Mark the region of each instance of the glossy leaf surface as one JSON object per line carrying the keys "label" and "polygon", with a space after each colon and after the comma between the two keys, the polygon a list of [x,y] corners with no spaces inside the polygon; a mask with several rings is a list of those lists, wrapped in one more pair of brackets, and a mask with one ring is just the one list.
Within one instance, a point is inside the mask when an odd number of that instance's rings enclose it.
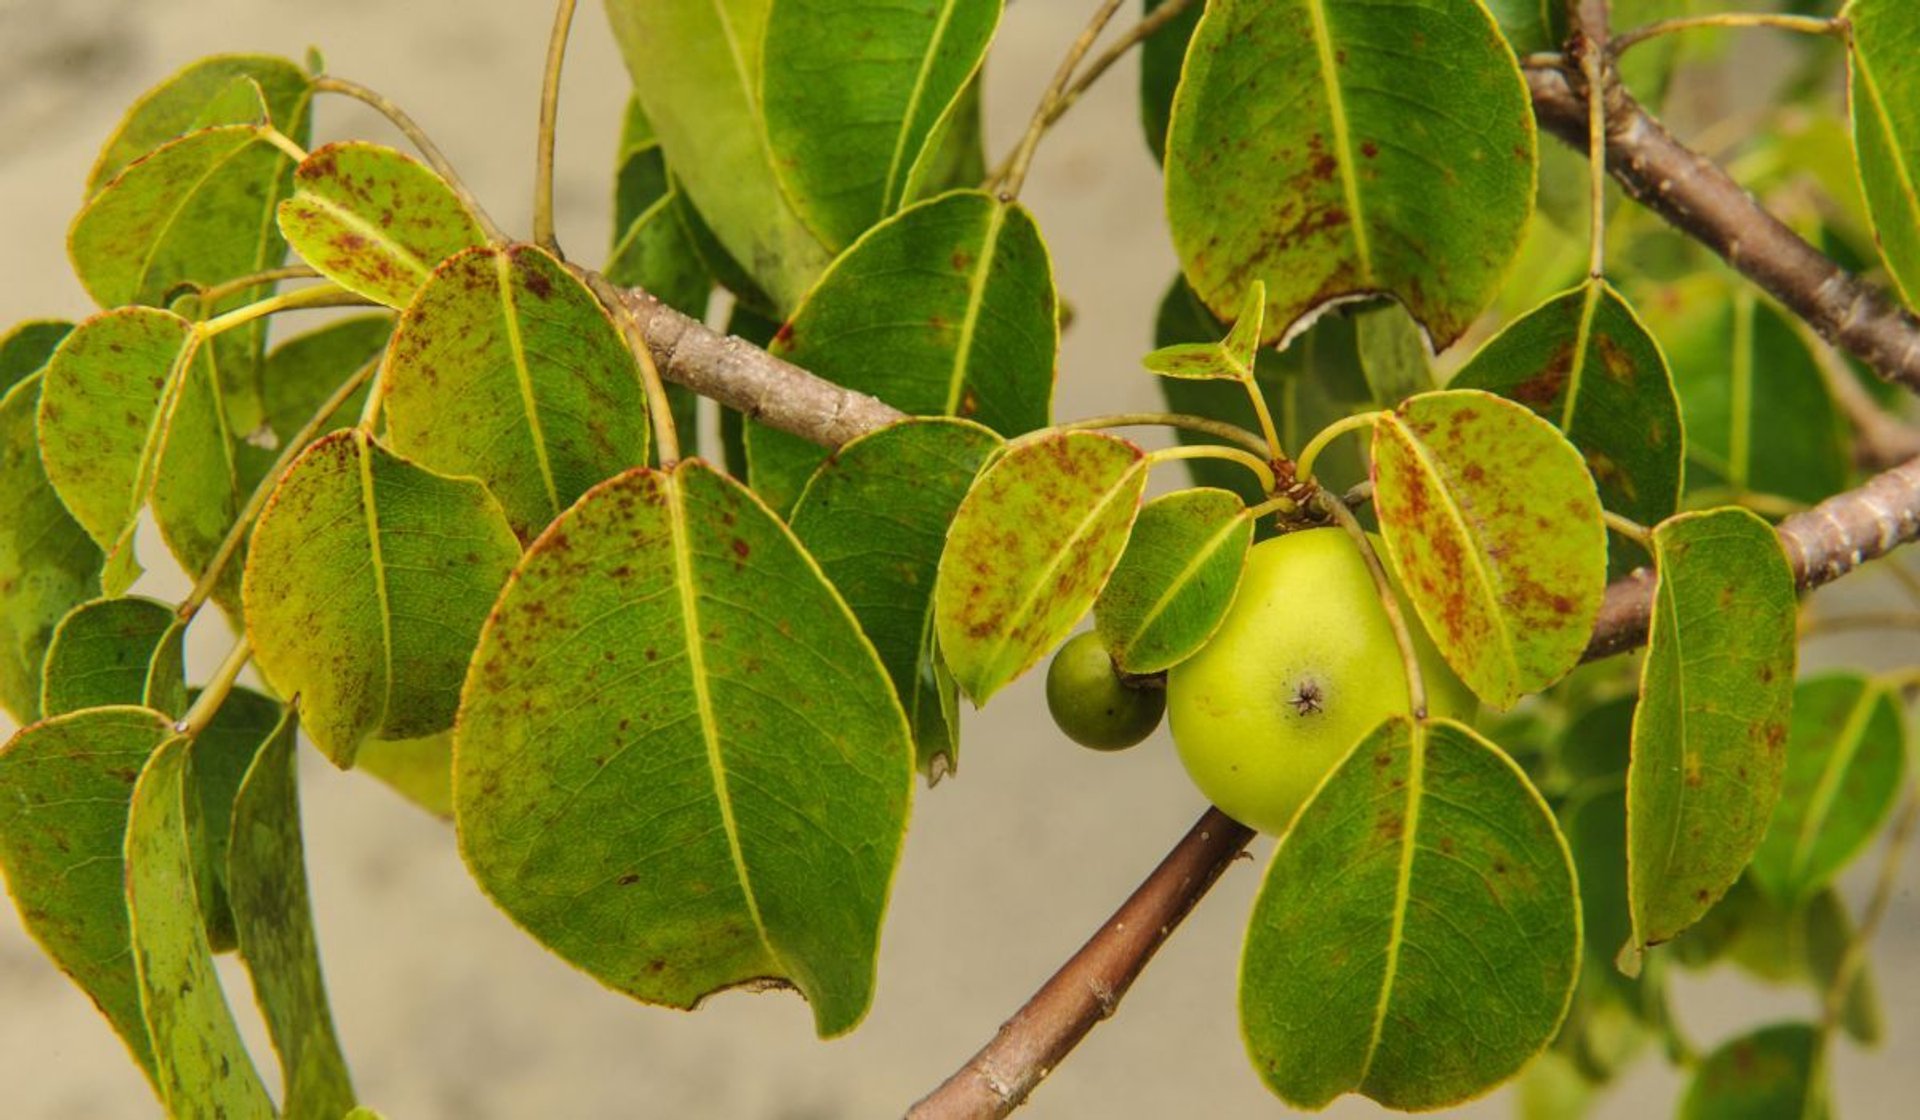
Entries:
{"label": "glossy leaf surface", "polygon": [[1090,431],[1047,432],[1013,443],[979,475],[955,516],[939,566],[934,601],[937,642],[960,688],[978,707],[1059,644],[1091,606],[1122,556],[1147,478],[1147,460],[1139,448],[1123,440]]}
{"label": "glossy leaf surface", "polygon": [[24,926],[51,958],[87,993],[120,1035],[150,1078],[155,1076],[153,1051],[142,1014],[123,885],[125,875],[124,842],[135,784],[150,756],[173,735],[170,718],[133,706],[86,710],[23,728],[0,752],[0,864]]}
{"label": "glossy leaf surface", "polygon": [[477,476],[500,500],[516,533],[528,540],[595,483],[646,461],[649,433],[646,396],[637,364],[610,318],[591,293],[550,254],[531,245],[469,250],[443,263],[402,316],[380,377],[392,448],[439,473]]}
{"label": "glossy leaf surface", "polygon": [[1763,520],[1742,510],[1680,515],[1656,528],[1653,541],[1658,572],[1628,778],[1629,885],[1634,937],[1620,959],[1631,975],[1644,947],[1667,941],[1695,922],[1735,882],[1762,840],[1779,794],[1785,760],[1796,653],[1794,580],[1777,538]]}
{"label": "glossy leaf surface", "polygon": [[792,309],[833,256],[811,230],[794,204],[787,180],[792,175],[772,150],[761,94],[763,51],[773,0],[609,0],[606,9],[638,98],[656,130],[670,164],[722,246],[772,298],[781,312]]}
{"label": "glossy leaf surface", "polygon": [[1142,506],[1120,561],[1094,606],[1096,626],[1104,645],[1123,671],[1148,674],[1170,668],[1198,651],[1221,624],[1233,602],[1253,535],[1254,522],[1237,494],[1208,488],[1193,488],[1158,497]]}
{"label": "glossy leaf surface", "polygon": [[908,812],[913,754],[910,732],[879,660],[848,609],[785,527],[742,486],[691,459],[668,473],[639,468],[596,488],[533,544],[486,626],[464,693],[456,734],[455,802],[463,855],[485,891],[536,939],[608,986],[649,1002],[688,1008],[713,991],[744,984],[792,985],[807,998],[822,1036],[840,1035],[860,1022],[871,1000],[879,928]]}
{"label": "glossy leaf surface", "polygon": [[220,984],[198,907],[188,830],[187,771],[192,740],[176,736],[153,753],[135,787],[126,827],[126,904],[143,1015],[152,1041],[158,1083],[172,1115],[207,1114],[248,1120],[273,1118],[276,1112],[245,1047]]}
{"label": "glossy leaf surface", "polygon": [[949,524],[982,464],[1002,443],[992,432],[966,421],[924,418],[890,426],[845,444],[814,474],[790,519],[794,533],[844,598],[885,665],[913,730],[920,769],[931,777],[957,768],[958,728],[951,718],[955,683],[942,671],[934,637],[933,603],[936,575]]}
{"label": "glossy leaf surface", "polygon": [[421,163],[393,149],[362,141],[330,143],[310,153],[294,172],[292,196],[278,204],[278,227],[299,257],[336,284],[389,307],[404,308],[442,260],[464,249],[485,244],[485,235],[474,216],[440,177]]}
{"label": "glossy leaf surface", "polygon": [[1266,340],[1279,339],[1306,315],[1333,300],[1375,292],[1400,298],[1441,349],[1455,340],[1492,297],[1521,241],[1532,203],[1536,141],[1527,88],[1495,23],[1474,0],[1429,0],[1385,6],[1330,3],[1325,0],[1214,0],[1194,33],[1172,114],[1167,146],[1167,211],[1176,249],[1194,289],[1217,314],[1233,314],[1254,279],[1267,284]]}
{"label": "glossy leaf surface", "polygon": [[[1030,214],[1017,203],[1004,203],[980,191],[960,191],[912,207],[875,228],[838,259],[772,343],[772,352],[838,384],[871,394],[910,414],[966,417],[1010,438],[1050,423],[1058,333],[1056,300],[1048,254]],[[827,452],[795,436],[750,424],[748,442],[752,481],[757,492],[777,510],[787,510]]]}
{"label": "glossy leaf surface", "polygon": [[1363,739],[1321,785],[1277,848],[1255,905],[1241,962],[1239,1010],[1249,1054],[1267,1085],[1291,1105],[1317,1110],[1344,1092],[1358,1091],[1396,1110],[1431,1110],[1471,1098],[1511,1076],[1552,1038],[1566,1011],[1579,968],[1580,934],[1572,865],[1552,817],[1522,772],[1497,748],[1458,724],[1443,721],[1422,727],[1394,718]]}
{"label": "glossy leaf surface", "polygon": [[1899,701],[1880,686],[1856,674],[1831,674],[1805,680],[1795,688],[1780,797],[1750,871],[1753,881],[1779,903],[1792,908],[1814,894],[1868,845],[1905,787],[1906,725]]}
{"label": "glossy leaf surface", "polygon": [[334,1120],[353,1106],[355,1093],[333,1026],[312,921],[297,789],[296,720],[289,710],[257,745],[250,762],[232,805],[231,845],[227,866],[233,913],[241,949],[282,1068],[282,1115],[291,1120]]}
{"label": "glossy leaf surface", "polygon": [[1605,281],[1595,281],[1553,298],[1512,323],[1478,351],[1449,384],[1454,388],[1484,389],[1520,403],[1557,426],[1582,453],[1606,508],[1648,526],[1673,514],[1678,506],[1685,452],[1679,402],[1661,349],[1626,300]]}
{"label": "glossy leaf surface", "polygon": [[943,116],[979,67],[1000,15],[1001,0],[782,0],[773,4],[767,21],[762,89],[769,145],[798,211],[819,240],[834,250],[849,244],[907,200],[910,173]]}
{"label": "glossy leaf surface", "polygon": [[466,666],[489,606],[518,558],[516,541],[496,501],[474,480],[441,477],[386,450],[355,429],[318,440],[293,463],[256,526],[243,586],[247,625],[259,670],[281,695],[300,697],[307,733],[337,765],[350,766],[361,742],[370,736],[401,737],[424,734],[450,727]]}
{"label": "glossy leaf surface", "polygon": [[22,724],[39,717],[42,686],[42,665],[56,625],[71,609],[95,595],[103,563],[102,551],[65,507],[47,477],[38,444],[36,420],[44,375],[35,373],[0,395],[0,494],[6,495],[6,515],[0,518],[0,638],[0,705]]}
{"label": "glossy leaf surface", "polygon": [[1599,499],[1578,451],[1554,428],[1523,407],[1483,392],[1460,389],[1414,397],[1383,418],[1374,428],[1375,507],[1389,552],[1419,615],[1447,661],[1482,700],[1502,708],[1558,679],[1579,662],[1604,593],[1607,551]]}

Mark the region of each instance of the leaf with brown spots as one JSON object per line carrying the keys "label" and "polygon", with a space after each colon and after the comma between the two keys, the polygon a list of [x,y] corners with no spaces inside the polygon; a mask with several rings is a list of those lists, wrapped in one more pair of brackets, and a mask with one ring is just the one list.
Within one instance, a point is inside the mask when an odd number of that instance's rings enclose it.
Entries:
{"label": "leaf with brown spots", "polygon": [[1138,511],[1147,476],[1147,458],[1137,446],[1116,437],[1085,431],[1049,432],[1016,441],[975,480],[950,527],[935,586],[934,607],[938,644],[960,688],[978,707],[1058,645],[1091,607],[1121,558]]}
{"label": "leaf with brown spots", "polygon": [[1513,322],[1481,348],[1449,384],[1454,388],[1484,389],[1520,403],[1557,426],[1584,455],[1605,507],[1646,526],[1672,515],[1678,507],[1685,453],[1679,403],[1661,347],[1625,298],[1604,280],[1594,280],[1553,298]]}
{"label": "leaf with brown spots", "polygon": [[172,1115],[212,1115],[246,1120],[269,1120],[277,1114],[246,1048],[220,983],[197,902],[192,848],[189,841],[187,776],[192,740],[182,736],[169,739],[149,759],[133,791],[125,836],[125,904],[143,1017],[152,1043],[157,1083]]}
{"label": "leaf with brown spots", "polygon": [[1822,1052],[1826,1042],[1822,1031],[1811,1023],[1788,1022],[1769,1026],[1728,1040],[1703,1059],[1696,1068],[1675,1116],[1680,1120],[1822,1120],[1831,1115],[1827,1079],[1828,1060]]}
{"label": "leaf with brown spots", "polygon": [[[39,441],[46,474],[68,509],[108,555],[103,587],[109,596],[123,593],[140,571],[133,556],[133,532],[140,511],[150,496],[178,401],[183,396],[198,349],[191,324],[176,314],[152,308],[128,307],[96,315],[76,328],[60,345],[47,366],[38,407]],[[193,477],[193,487],[221,488],[224,479]],[[205,419],[204,409],[189,408],[189,420]],[[175,485],[186,486],[189,479],[176,473]],[[188,442],[204,447],[203,433]]]}
{"label": "leaf with brown spots", "polygon": [[1460,336],[1494,295],[1521,243],[1534,195],[1536,133],[1527,86],[1496,24],[1477,0],[1411,0],[1385,5],[1309,0],[1212,0],[1193,36],[1173,106],[1165,159],[1167,212],[1175,247],[1188,278],[1207,305],[1222,316],[1235,312],[1254,281],[1265,280],[1268,298],[1263,341],[1281,340],[1316,311],[1335,301],[1378,294],[1399,298],[1442,350]]}
{"label": "leaf with brown spots", "polygon": [[0,705],[23,724],[39,717],[45,654],[56,625],[72,608],[95,595],[104,561],[101,550],[61,501],[46,474],[37,440],[36,417],[45,373],[34,372],[0,395],[0,492],[8,503],[5,516],[0,518]]}
{"label": "leaf with brown spots", "polygon": [[[251,123],[259,114],[256,106],[233,101],[228,96],[238,83],[250,82],[259,89],[270,117],[283,132],[303,143],[307,130],[308,107],[312,97],[311,78],[291,59],[266,55],[226,54],[198,59],[139,96],[106,143],[88,177],[86,193],[90,199],[131,163],[191,130],[217,124]],[[242,110],[239,115],[220,116],[222,110]]]}
{"label": "leaf with brown spots", "polygon": [[1556,681],[1579,662],[1605,591],[1607,554],[1600,502],[1580,454],[1555,428],[1522,406],[1477,390],[1455,390],[1415,396],[1376,423],[1373,441],[1375,504],[1383,536],[1412,602],[1446,660],[1482,700],[1501,708]]}
{"label": "leaf with brown spots", "polygon": [[401,317],[379,378],[393,449],[442,474],[477,476],[499,498],[516,533],[529,540],[591,486],[647,459],[650,431],[646,392],[636,360],[607,313],[591,292],[548,252],[531,245],[469,249],[441,263]]}
{"label": "leaf with brown spots", "polygon": [[1879,830],[1905,786],[1907,731],[1904,709],[1893,692],[1857,673],[1831,673],[1801,681],[1795,691],[1781,795],[1750,871],[1751,880],[1779,904],[1793,908],[1808,899],[1860,854]]}
{"label": "leaf with brown spots", "polygon": [[[1010,438],[1050,424],[1059,329],[1050,258],[1032,217],[1020,203],[1002,201],[980,191],[956,191],[909,208],[872,229],[835,261],[771,346],[772,352],[842,386],[874,395],[908,414],[967,418]],[[751,479],[758,494],[778,511],[788,511],[826,452],[807,440],[752,423],[746,428]]]}
{"label": "leaf with brown spots", "polygon": [[1254,520],[1238,496],[1224,490],[1198,488],[1175,491],[1145,504],[1134,526],[1121,559],[1094,606],[1096,625],[1102,641],[1120,669],[1134,673],[1153,673],[1173,667],[1199,651],[1220,627],[1234,601],[1253,535]]}
{"label": "leaf with brown spots", "polygon": [[1434,1110],[1475,1097],[1511,1077],[1552,1039],[1566,1013],[1580,967],[1580,915],[1571,860],[1551,813],[1521,769],[1497,747],[1450,720],[1421,725],[1396,716],[1366,735],[1324,780],[1274,852],[1254,908],[1241,958],[1238,1007],[1249,1056],[1268,1087],[1296,1108],[1319,1109],[1343,1093],[1358,1092],[1397,1110]]}
{"label": "leaf with brown spots", "polygon": [[460,684],[488,609],[520,554],[500,505],[474,480],[443,477],[400,457],[354,428],[323,438],[307,449],[283,476],[256,528],[243,582],[246,622],[260,672],[281,696],[299,696],[305,727],[316,745],[341,767],[350,767],[362,742],[369,737],[404,738],[445,730],[453,721]]}
{"label": "leaf with brown spots", "polygon": [[25,929],[99,1007],[150,1078],[155,1076],[152,1048],[142,1014],[123,885],[125,874],[124,843],[135,783],[151,755],[174,735],[170,716],[137,707],[103,707],[60,716],[23,728],[0,751],[0,865]]}
{"label": "leaf with brown spots", "polygon": [[871,1002],[880,927],[906,824],[913,781],[913,740],[884,668],[850,611],[791,533],[747,489],[695,459],[667,471],[638,468],[593,489],[532,545],[487,623],[464,690],[455,739],[455,804],[463,856],[484,891],[543,945],[614,990],[654,1004],[691,1008],[714,991],[744,985],[792,985],[809,1001],[821,1036],[840,1035],[857,1025]]}
{"label": "leaf with brown spots", "polygon": [[1763,520],[1741,509],[1679,515],[1655,528],[1656,583],[1628,776],[1628,866],[1633,935],[1619,956],[1622,970],[1636,975],[1644,949],[1669,940],[1697,921],[1735,882],[1762,842],[1781,789],[1796,659],[1796,603],[1793,575],[1776,536]]}
{"label": "leaf with brown spots", "polygon": [[1189,380],[1229,379],[1251,384],[1254,378],[1265,305],[1265,285],[1257,279],[1250,288],[1240,314],[1226,338],[1219,342],[1177,343],[1160,347],[1144,357],[1141,363],[1150,371],[1165,377]]}
{"label": "leaf with brown spots", "polygon": [[440,262],[463,249],[484,244],[487,238],[473,215],[438,174],[401,152],[365,141],[332,142],[314,151],[295,169],[293,194],[278,205],[278,227],[296,253],[324,276],[347,289],[392,308],[404,308]]}
{"label": "leaf with brown spots", "polygon": [[919,767],[932,781],[957,769],[959,732],[954,681],[944,670],[934,639],[933,598],[937,569],[951,520],[982,465],[1003,443],[993,432],[964,420],[931,418],[902,421],[841,446],[811,479],[791,517],[793,531],[846,600],[886,666],[914,731]]}

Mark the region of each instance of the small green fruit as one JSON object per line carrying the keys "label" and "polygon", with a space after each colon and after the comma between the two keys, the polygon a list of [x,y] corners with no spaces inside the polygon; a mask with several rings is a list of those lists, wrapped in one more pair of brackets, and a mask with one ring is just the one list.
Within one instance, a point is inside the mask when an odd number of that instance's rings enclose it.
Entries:
{"label": "small green fruit", "polygon": [[[1216,634],[1198,654],[1170,670],[1167,699],[1173,737],[1188,773],[1204,795],[1233,819],[1268,833],[1281,834],[1323,778],[1363,736],[1391,715],[1409,711],[1405,673],[1391,627],[1360,551],[1342,529],[1320,528],[1289,533],[1253,547],[1235,600]],[[1473,696],[1444,663],[1413,611],[1402,601],[1402,612],[1412,631],[1432,717],[1469,718],[1477,705]]]}
{"label": "small green fruit", "polygon": [[1167,705],[1164,691],[1130,688],[1121,681],[1111,658],[1094,632],[1084,632],[1063,644],[1050,665],[1046,685],[1047,704],[1056,724],[1063,733],[1085,747],[1106,751],[1125,749],[1142,741],[1159,725]]}

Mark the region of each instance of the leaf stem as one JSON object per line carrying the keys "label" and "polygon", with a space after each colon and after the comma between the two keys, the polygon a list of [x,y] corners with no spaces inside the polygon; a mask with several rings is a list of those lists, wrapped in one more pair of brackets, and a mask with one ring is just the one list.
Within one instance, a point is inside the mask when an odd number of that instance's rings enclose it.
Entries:
{"label": "leaf stem", "polygon": [[204,340],[269,315],[291,310],[345,306],[371,306],[371,300],[334,284],[329,283],[276,294],[194,324],[195,335]]}
{"label": "leaf stem", "polygon": [[271,124],[269,123],[256,126],[258,136],[279,149],[297,164],[302,163],[307,159],[308,154],[306,150]]}
{"label": "leaf stem", "polygon": [[238,514],[216,552],[188,595],[178,606],[177,615],[183,621],[191,620],[212,595],[225,569],[246,539],[251,525],[263,509],[281,478],[301,451],[318,436],[326,422],[360,388],[366,384],[380,364],[383,355],[377,355],[360,367],[335,390],[304,425],[288,441]]}
{"label": "leaf stem", "polygon": [[1602,518],[1609,530],[1630,540],[1651,552],[1653,541],[1653,534],[1650,528],[1622,515],[1603,509]]}
{"label": "leaf stem", "polygon": [[1237,463],[1253,471],[1260,481],[1263,493],[1271,494],[1277,489],[1278,483],[1271,466],[1257,455],[1237,447],[1230,447],[1212,444],[1189,444],[1152,451],[1147,457],[1150,465],[1171,461],[1213,458]]}
{"label": "leaf stem", "polygon": [[1302,450],[1296,461],[1296,477],[1303,481],[1312,478],[1312,469],[1318,458],[1331,442],[1347,432],[1374,425],[1387,412],[1376,410],[1352,415],[1328,425],[1313,436]]}
{"label": "leaf stem", "polygon": [[203,288],[197,293],[204,306],[211,307],[227,297],[257,286],[288,280],[311,279],[320,279],[320,273],[309,266],[302,264],[266,270]]}
{"label": "leaf stem", "polygon": [[1131,50],[1157,33],[1191,8],[1195,0],[1169,0],[1129,29],[1082,70],[1080,74],[1047,111],[1043,128],[1052,126],[1115,64]]}
{"label": "leaf stem", "polygon": [[1259,436],[1231,423],[1189,414],[1144,412],[1096,416],[1057,425],[1057,430],[1065,431],[1147,426],[1162,426],[1211,435],[1257,454],[1265,454],[1268,449]]}
{"label": "leaf stem", "polygon": [[312,83],[315,91],[339,94],[362,102],[380,113],[402,133],[474,217],[491,242],[503,245],[508,239],[465,185],[439,148],[404,110],[380,93],[359,83],[324,74]]}
{"label": "leaf stem", "polygon": [[239,675],[251,659],[252,653],[249,636],[243,631],[211,679],[180,721],[173,728],[179,734],[194,738],[206,728],[231,692]]}
{"label": "leaf stem", "polygon": [[1048,116],[1054,106],[1065,94],[1075,70],[1124,0],[1102,0],[1093,16],[1069,49],[1041,100],[1022,139],[1005,166],[1005,171],[990,178],[988,187],[998,184],[1000,196],[1009,199],[1017,197],[1023,185],[1037,147],[1048,126]]}
{"label": "leaf stem", "polygon": [[1425,722],[1428,714],[1427,690],[1414,643],[1400,602],[1370,537],[1345,503],[1327,491],[1321,490],[1314,500],[1327,510],[1336,522],[1358,546],[1375,586],[1378,597],[1393,633],[1405,673],[1410,713],[1416,721]]}
{"label": "leaf stem", "polygon": [[537,142],[532,237],[537,244],[564,259],[555,232],[553,209],[555,140],[561,79],[571,24],[576,4],[575,0],[559,0],[556,7],[542,82]]}
{"label": "leaf stem", "polygon": [[1298,511],[1298,503],[1291,497],[1284,495],[1278,495],[1250,508],[1247,515],[1255,520],[1270,514],[1292,515]]}
{"label": "leaf stem", "polygon": [[1662,19],[1624,31],[1611,39],[1607,46],[1607,53],[1616,58],[1635,46],[1655,38],[1673,33],[1704,28],[1768,28],[1815,35],[1845,36],[1848,22],[1840,18],[1804,16],[1775,13],[1718,13],[1705,15]]}

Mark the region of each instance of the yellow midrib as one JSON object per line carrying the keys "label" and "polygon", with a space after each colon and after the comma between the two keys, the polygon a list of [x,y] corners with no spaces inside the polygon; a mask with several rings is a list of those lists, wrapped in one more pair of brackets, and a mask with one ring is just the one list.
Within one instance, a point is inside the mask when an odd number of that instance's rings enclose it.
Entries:
{"label": "yellow midrib", "polygon": [[1359,284],[1368,288],[1376,283],[1357,180],[1354,173],[1349,126],[1343,94],[1339,84],[1336,57],[1326,19],[1325,0],[1308,0],[1307,6],[1311,16],[1327,101],[1333,152],[1339,169],[1350,219],[1349,227],[1360,268]]}
{"label": "yellow midrib", "polygon": [[1406,785],[1406,808],[1386,961],[1364,1062],[1354,1084],[1364,1084],[1378,1051],[1395,983],[1410,897],[1412,870],[1416,849],[1416,839],[1423,797],[1424,766],[1428,732],[1424,723],[1410,722],[1409,763]]}
{"label": "yellow midrib", "polygon": [[530,369],[528,365],[513,292],[509,252],[497,251],[493,255],[505,330],[517,385],[521,396],[531,444],[545,492],[550,504],[550,516],[556,516],[565,508],[559,497],[549,458],[544,432],[539,417]]}

